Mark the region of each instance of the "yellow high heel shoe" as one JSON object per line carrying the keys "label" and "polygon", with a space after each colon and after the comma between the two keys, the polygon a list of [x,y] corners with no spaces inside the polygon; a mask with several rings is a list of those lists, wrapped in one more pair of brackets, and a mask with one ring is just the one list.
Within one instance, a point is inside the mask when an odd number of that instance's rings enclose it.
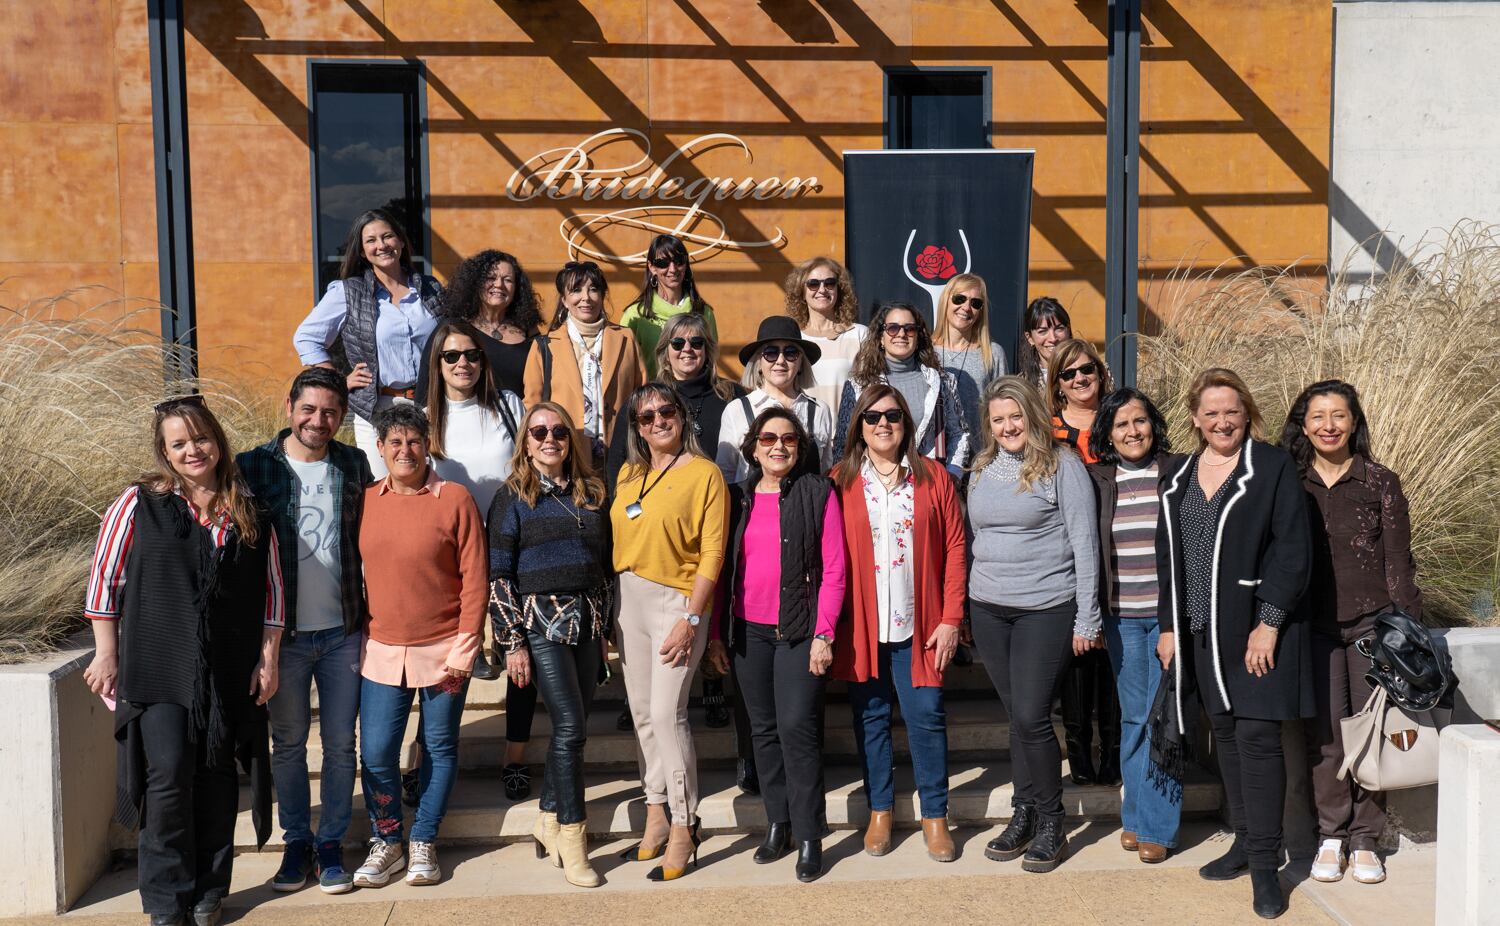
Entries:
{"label": "yellow high heel shoe", "polygon": [[648,873],[648,881],[661,882],[675,880],[685,875],[689,867],[696,867],[698,850],[701,841],[699,833],[700,821],[695,821],[691,827],[673,826],[666,848],[666,856],[661,864]]}
{"label": "yellow high heel shoe", "polygon": [[671,828],[667,815],[665,804],[646,804],[646,822],[641,842],[621,853],[621,858],[630,861],[643,861],[655,859],[663,853],[667,846]]}

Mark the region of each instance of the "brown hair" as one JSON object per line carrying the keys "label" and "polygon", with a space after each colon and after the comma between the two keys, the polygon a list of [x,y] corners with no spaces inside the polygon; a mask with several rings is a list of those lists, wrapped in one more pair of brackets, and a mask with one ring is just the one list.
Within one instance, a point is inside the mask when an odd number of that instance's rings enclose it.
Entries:
{"label": "brown hair", "polygon": [[[637,388],[630,397],[623,412],[629,416],[629,430],[627,438],[627,454],[626,467],[647,468],[650,462],[650,448],[636,426],[636,408],[644,400],[652,397],[669,402],[677,408],[679,417],[682,450],[686,455],[709,459],[702,449],[692,426],[691,411],[671,383],[652,381]],[[618,482],[626,481],[622,468]]]}
{"label": "brown hair", "polygon": [[918,328],[916,349],[913,355],[920,365],[937,369],[941,369],[924,316],[911,304],[902,302],[885,302],[878,307],[868,326],[868,335],[861,344],[852,365],[850,377],[858,386],[866,386],[879,381],[887,372],[887,363],[882,337],[882,329],[890,313],[900,310],[910,313]]}
{"label": "brown hair", "polygon": [[259,519],[248,490],[237,469],[233,453],[221,424],[199,396],[191,396],[180,400],[163,403],[157,407],[153,422],[153,450],[156,469],[141,476],[137,482],[143,489],[159,494],[165,494],[181,488],[181,480],[167,455],[163,427],[168,418],[179,418],[184,422],[192,439],[207,434],[214,440],[219,452],[219,458],[215,471],[218,489],[206,513],[212,518],[226,512],[244,544],[254,547],[260,535]]}
{"label": "brown hair", "polygon": [[948,317],[953,305],[952,296],[962,288],[978,287],[986,308],[977,312],[975,324],[975,341],[981,352],[983,367],[987,375],[992,363],[992,340],[989,333],[989,299],[985,282],[980,275],[968,273],[960,273],[951,278],[945,285],[940,293],[933,331],[934,341],[943,340],[945,348],[954,349],[957,345],[950,342],[949,333],[950,323]]}
{"label": "brown hair", "polygon": [[[988,423],[990,414],[989,409],[992,402],[1007,399],[1015,401],[1024,415],[1026,443],[1018,479],[1019,492],[1029,491],[1037,481],[1050,478],[1055,475],[1061,450],[1055,443],[1045,405],[1037,386],[1020,375],[1008,375],[997,379],[986,386],[980,404],[982,422],[981,449],[969,468],[971,473],[980,474],[1000,453],[998,441]],[[979,486],[979,478],[970,479],[970,493]]]}
{"label": "brown hair", "polygon": [[[712,389],[719,398],[727,402],[735,398],[734,382],[716,374],[720,357],[719,343],[707,324],[705,316],[689,313],[680,313],[667,319],[664,325],[655,350],[656,368],[660,379],[675,381],[668,359],[669,341],[675,337],[701,336],[705,339],[704,368],[711,378]],[[681,329],[695,329],[690,332]]]}
{"label": "brown hair", "polygon": [[535,508],[541,491],[540,476],[531,461],[527,431],[534,416],[540,411],[552,411],[569,430],[566,470],[573,501],[576,507],[597,510],[603,506],[606,496],[605,483],[594,473],[590,460],[592,451],[580,444],[579,433],[571,417],[563,407],[551,401],[541,401],[530,408],[524,418],[516,440],[512,460],[512,471],[504,484],[529,506]]}
{"label": "brown hair", "polygon": [[1056,345],[1048,365],[1047,383],[1049,392],[1047,404],[1053,416],[1060,416],[1066,405],[1066,398],[1062,390],[1058,374],[1081,356],[1086,356],[1097,364],[1099,385],[1098,394],[1100,401],[1113,390],[1112,376],[1106,363],[1093,344],[1083,339],[1071,338]]}
{"label": "brown hair", "polygon": [[443,364],[440,356],[449,335],[456,334],[468,337],[481,354],[479,364],[480,374],[475,393],[479,405],[497,417],[501,415],[500,401],[494,381],[494,376],[478,330],[468,321],[455,318],[447,318],[440,321],[429,341],[428,358],[429,365],[426,412],[430,427],[427,441],[429,454],[436,459],[445,459],[443,437],[445,430],[447,401],[442,372]]}
{"label": "brown hair", "polygon": [[[1250,439],[1265,441],[1265,435],[1263,417],[1248,387],[1240,376],[1228,368],[1209,368],[1198,374],[1190,385],[1187,395],[1187,404],[1190,411],[1196,414],[1203,393],[1210,388],[1229,388],[1235,391],[1246,410],[1248,419],[1248,435]],[[1198,449],[1200,453],[1208,444],[1201,431],[1194,427],[1198,441]]]}
{"label": "brown hair", "polygon": [[905,459],[917,484],[926,483],[931,477],[932,463],[914,452],[914,435],[917,423],[913,420],[909,406],[898,390],[887,384],[878,382],[862,390],[856,401],[846,436],[844,455],[830,473],[840,489],[848,489],[859,477],[867,447],[863,433],[862,415],[876,403],[888,397],[894,398],[904,417],[902,437],[897,451],[898,457]]}
{"label": "brown hair", "polygon": [[806,327],[810,317],[810,310],[807,304],[805,290],[807,280],[818,266],[829,266],[837,276],[838,300],[832,320],[839,325],[852,325],[857,320],[858,304],[851,275],[841,264],[832,258],[819,256],[809,259],[796,266],[785,279],[785,313],[801,327]]}

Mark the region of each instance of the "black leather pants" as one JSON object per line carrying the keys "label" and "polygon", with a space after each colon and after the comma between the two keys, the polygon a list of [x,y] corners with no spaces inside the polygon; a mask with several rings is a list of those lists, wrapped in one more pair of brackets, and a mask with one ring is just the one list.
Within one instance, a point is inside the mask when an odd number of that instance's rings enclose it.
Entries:
{"label": "black leather pants", "polygon": [[583,774],[588,713],[595,693],[601,655],[600,643],[585,626],[578,643],[573,645],[552,642],[532,631],[527,632],[535,685],[548,710],[552,729],[539,805],[540,810],[557,813],[559,824],[577,823],[586,819]]}

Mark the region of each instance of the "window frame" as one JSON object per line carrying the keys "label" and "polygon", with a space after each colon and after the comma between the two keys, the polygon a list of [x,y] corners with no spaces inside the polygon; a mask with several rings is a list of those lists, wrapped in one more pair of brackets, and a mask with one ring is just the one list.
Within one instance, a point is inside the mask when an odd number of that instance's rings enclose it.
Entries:
{"label": "window frame", "polygon": [[974,76],[979,78],[981,83],[981,103],[982,121],[981,133],[984,143],[979,148],[958,150],[979,150],[993,147],[992,81],[993,69],[989,66],[917,66],[904,65],[883,67],[883,147],[888,150],[944,150],[940,149],[911,149],[897,145],[898,122],[896,105],[898,84],[904,79],[915,77],[951,77]]}

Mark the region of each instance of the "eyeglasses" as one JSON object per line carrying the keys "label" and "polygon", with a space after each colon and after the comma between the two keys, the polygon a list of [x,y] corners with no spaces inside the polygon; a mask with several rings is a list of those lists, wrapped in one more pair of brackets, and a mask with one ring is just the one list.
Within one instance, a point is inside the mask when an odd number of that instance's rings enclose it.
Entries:
{"label": "eyeglasses", "polygon": [[690,337],[675,337],[669,340],[669,345],[673,350],[680,351],[689,346],[694,350],[703,350],[706,345],[706,338],[699,336],[694,336]]}
{"label": "eyeglasses", "polygon": [[769,432],[762,432],[757,437],[757,443],[762,447],[771,447],[779,442],[781,446],[786,448],[795,447],[798,443],[798,436],[794,433],[777,434]]}
{"label": "eyeglasses", "polygon": [[560,424],[549,427],[538,425],[527,429],[530,436],[538,442],[545,440],[549,433],[556,441],[564,441],[568,439],[571,430]]}
{"label": "eyeglasses", "polygon": [[860,417],[865,424],[875,426],[883,419],[888,423],[893,425],[903,422],[905,415],[899,408],[891,408],[883,411],[869,410],[862,413]]}
{"label": "eyeglasses", "polygon": [[830,277],[828,278],[807,278],[805,285],[808,290],[815,291],[825,288],[832,290],[836,290],[838,286],[838,281],[837,277]]}
{"label": "eyeglasses", "polygon": [[651,265],[658,269],[665,269],[670,266],[676,265],[677,266],[686,267],[689,261],[684,257],[679,257],[675,255],[655,257],[650,261]]}
{"label": "eyeglasses", "polygon": [[955,293],[951,298],[952,305],[959,306],[968,303],[975,311],[981,311],[985,304],[985,300],[981,297],[969,297],[964,294]]}
{"label": "eyeglasses", "polygon": [[896,323],[885,323],[881,329],[884,334],[893,338],[904,335],[909,337],[914,335],[920,330],[920,326],[915,323],[900,324]]}
{"label": "eyeglasses", "polygon": [[200,394],[191,394],[165,400],[154,405],[155,414],[163,415],[180,408],[190,406],[202,408],[206,408],[206,399]]}
{"label": "eyeglasses", "polygon": [[664,421],[670,421],[676,419],[678,415],[678,409],[675,405],[667,404],[654,409],[647,409],[632,413],[637,423],[649,426],[653,424],[658,416]]}
{"label": "eyeglasses", "polygon": [[784,357],[789,362],[795,362],[803,355],[800,347],[793,345],[777,346],[771,345],[763,348],[760,355],[767,363],[773,363]]}
{"label": "eyeglasses", "polygon": [[484,358],[484,351],[478,348],[462,350],[445,350],[440,353],[442,361],[449,365],[457,364],[461,358],[471,363],[478,363]]}
{"label": "eyeglasses", "polygon": [[1093,376],[1097,374],[1098,370],[1098,363],[1091,361],[1077,367],[1060,371],[1058,375],[1059,380],[1063,382],[1070,382],[1078,375]]}

